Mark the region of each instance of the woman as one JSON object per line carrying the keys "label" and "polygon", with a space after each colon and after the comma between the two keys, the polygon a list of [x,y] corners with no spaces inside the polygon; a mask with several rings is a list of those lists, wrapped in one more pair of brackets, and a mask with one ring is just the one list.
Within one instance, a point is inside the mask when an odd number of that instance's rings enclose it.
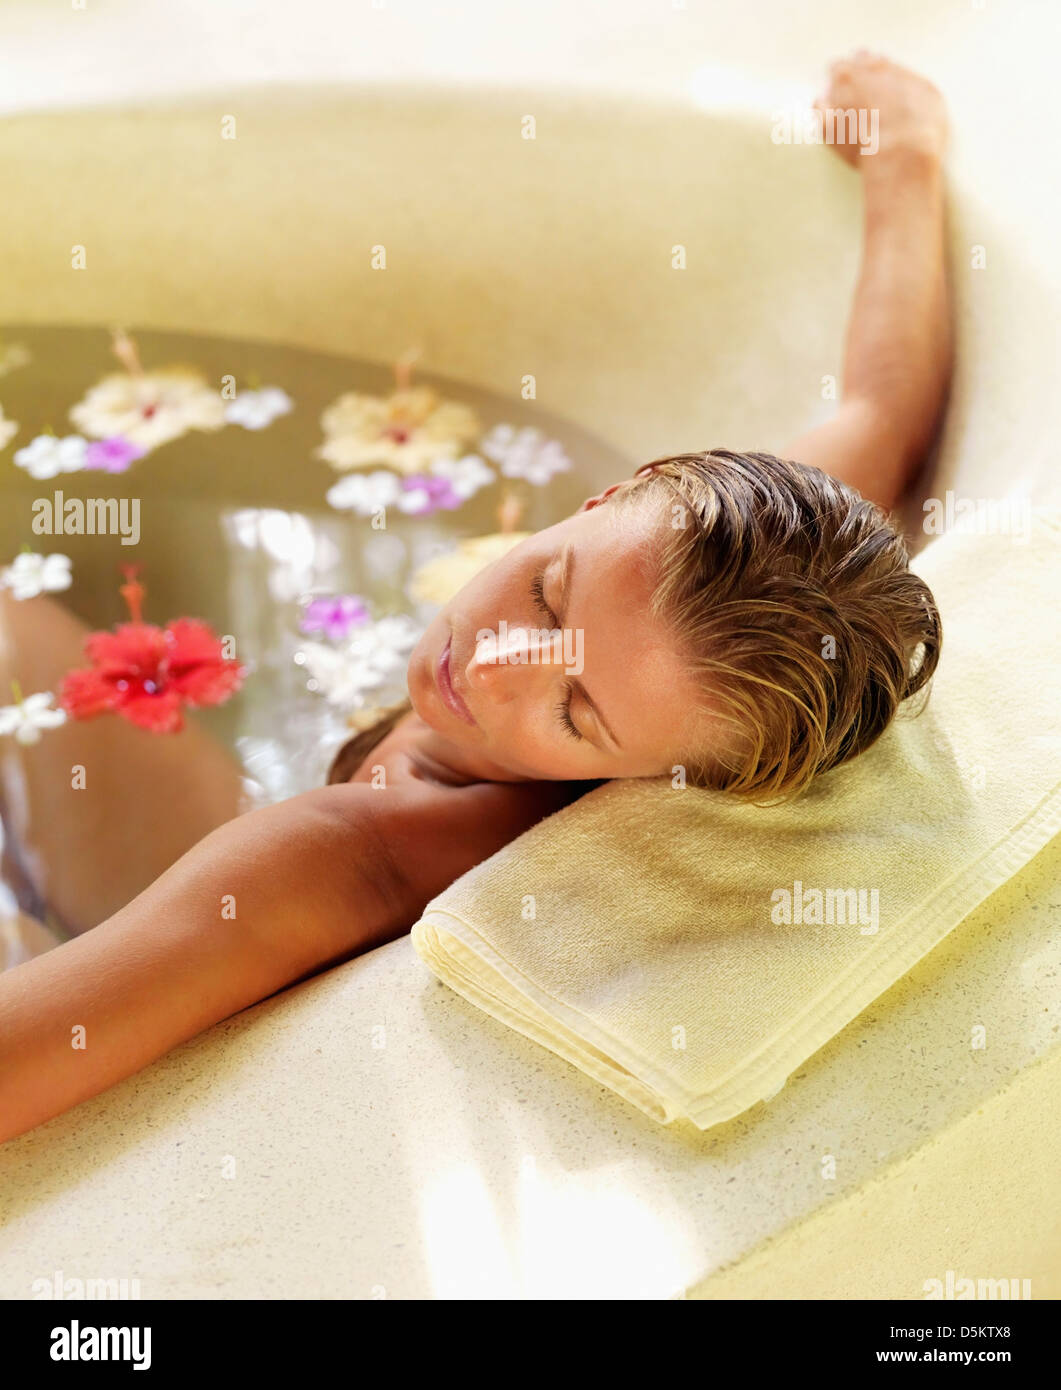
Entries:
{"label": "woman", "polygon": [[[904,699],[927,683],[939,653],[940,625],[929,590],[908,571],[905,547],[884,516],[909,486],[935,435],[949,380],[951,349],[943,244],[942,153],[946,130],[939,93],[918,76],[864,52],[833,66],[825,107],[879,111],[879,149],[835,148],[863,176],[866,214],[863,262],[846,343],[844,397],[833,420],[790,444],[787,459],[718,450],[660,460],[585,502],[577,514],[523,542],[473,580],[438,614],[413,653],[407,673],[411,706],[352,743],[338,759],[326,788],[240,816],[238,770],[199,730],[172,744],[114,720],[62,726],[39,746],[8,752],[7,807],[25,872],[52,909],[80,936],[0,976],[0,1140],[19,1134],[129,1075],[199,1031],[297,981],[407,932],[428,901],[467,870],[604,778],[668,775],[756,799],[791,793],[876,740]],[[15,604],[3,595],[1,658],[29,689],[49,689],[79,659],[84,630],[46,598]],[[509,661],[501,627],[580,633],[581,661]],[[86,772],[73,789],[69,768]]]}

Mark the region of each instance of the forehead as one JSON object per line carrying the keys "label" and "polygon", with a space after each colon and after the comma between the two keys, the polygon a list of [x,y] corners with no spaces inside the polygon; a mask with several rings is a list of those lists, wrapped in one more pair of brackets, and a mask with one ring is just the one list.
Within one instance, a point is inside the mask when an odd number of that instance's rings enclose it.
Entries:
{"label": "forehead", "polygon": [[664,534],[660,517],[648,508],[618,508],[604,504],[559,526],[555,551],[559,561],[570,544],[572,553],[565,626],[582,630],[585,669],[580,679],[591,698],[599,705],[626,752],[667,767],[678,746],[687,742],[699,717],[699,692],[676,634],[652,612],[651,603],[659,578],[660,555]]}

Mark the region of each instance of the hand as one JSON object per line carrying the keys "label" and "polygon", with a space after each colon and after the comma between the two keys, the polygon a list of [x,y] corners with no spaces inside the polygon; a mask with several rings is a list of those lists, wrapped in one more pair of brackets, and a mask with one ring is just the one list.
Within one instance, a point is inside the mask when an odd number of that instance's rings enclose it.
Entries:
{"label": "hand", "polygon": [[[837,60],[830,64],[827,88],[813,105],[826,119],[825,139],[834,141],[835,152],[853,167],[869,173],[877,156],[908,153],[940,161],[947,141],[947,123],[944,99],[936,87],[924,77],[881,56],[860,48],[851,58]],[[855,110],[861,113],[858,123],[863,133],[877,121],[877,153],[860,154],[859,144],[852,141],[847,122],[840,116],[829,118],[828,112]]]}

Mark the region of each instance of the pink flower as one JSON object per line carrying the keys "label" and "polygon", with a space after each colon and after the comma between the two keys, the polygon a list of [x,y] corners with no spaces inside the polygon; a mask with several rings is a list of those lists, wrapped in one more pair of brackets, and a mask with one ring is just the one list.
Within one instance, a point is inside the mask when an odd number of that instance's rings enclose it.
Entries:
{"label": "pink flower", "polygon": [[102,470],[112,473],[118,473],[127,470],[131,463],[145,454],[146,449],[119,435],[89,443],[84,468]]}
{"label": "pink flower", "polygon": [[410,514],[426,514],[443,509],[451,510],[461,506],[464,499],[453,487],[451,480],[447,477],[425,474],[416,474],[404,478],[402,486],[403,496],[398,503],[399,509]]}
{"label": "pink flower", "polygon": [[364,601],[357,596],[345,595],[314,599],[308,604],[300,623],[300,630],[306,634],[321,632],[331,640],[338,641],[345,639],[353,628],[366,622],[370,615]]}

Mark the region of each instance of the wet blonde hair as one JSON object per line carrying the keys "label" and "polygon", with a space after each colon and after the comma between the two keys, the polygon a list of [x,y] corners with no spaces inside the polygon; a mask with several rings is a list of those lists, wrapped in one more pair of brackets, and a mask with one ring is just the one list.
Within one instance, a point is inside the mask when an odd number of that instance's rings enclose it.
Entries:
{"label": "wet blonde hair", "polygon": [[719,747],[679,756],[689,782],[758,801],[795,796],[818,774],[853,758],[880,737],[903,701],[925,688],[937,665],[942,637],[940,618],[930,589],[908,569],[909,556],[903,539],[880,508],[821,470],[767,454],[713,450],[658,459],[639,470],[632,481],[609,498],[620,506],[658,504],[663,510],[666,535],[652,607],[674,631],[705,679],[706,709],[730,731]]}

